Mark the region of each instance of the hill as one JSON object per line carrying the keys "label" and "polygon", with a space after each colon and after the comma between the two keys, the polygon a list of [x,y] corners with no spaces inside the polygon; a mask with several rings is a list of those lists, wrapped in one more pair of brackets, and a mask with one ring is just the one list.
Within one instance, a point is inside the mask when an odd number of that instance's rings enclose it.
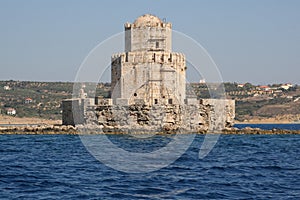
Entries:
{"label": "hill", "polygon": [[[241,122],[248,121],[257,121],[261,120],[268,121],[278,121],[287,122],[300,121],[300,87],[296,85],[292,86],[291,84],[276,84],[265,86],[258,86],[248,83],[244,84],[230,83],[224,83],[227,98],[236,100],[236,120]],[[69,82],[43,82],[21,81],[11,81],[0,81],[0,108],[2,116],[7,116],[7,111],[11,108],[16,110],[15,117],[22,117],[37,118],[55,120],[60,120],[62,111],[61,102],[63,99],[72,98],[73,83]],[[192,89],[194,94],[199,98],[210,98],[209,91],[206,84],[194,83],[187,85],[187,87]],[[96,90],[96,96],[110,97],[110,83],[99,83]]]}

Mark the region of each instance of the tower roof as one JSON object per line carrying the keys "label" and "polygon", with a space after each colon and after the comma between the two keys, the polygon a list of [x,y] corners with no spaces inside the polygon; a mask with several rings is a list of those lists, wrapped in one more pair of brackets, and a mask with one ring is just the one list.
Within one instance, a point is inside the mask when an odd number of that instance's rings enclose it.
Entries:
{"label": "tower roof", "polygon": [[143,15],[137,18],[134,22],[134,24],[136,27],[149,26],[151,27],[160,25],[160,24],[164,22],[156,16],[150,14],[147,14]]}

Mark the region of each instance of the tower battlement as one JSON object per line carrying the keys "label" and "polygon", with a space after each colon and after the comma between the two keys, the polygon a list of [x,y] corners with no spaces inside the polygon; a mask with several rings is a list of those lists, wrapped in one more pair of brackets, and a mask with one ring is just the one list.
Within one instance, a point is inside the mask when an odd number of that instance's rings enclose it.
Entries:
{"label": "tower battlement", "polygon": [[133,23],[127,23],[124,25],[125,29],[125,52],[142,51],[158,51],[171,52],[172,44],[172,39],[171,41],[172,33],[172,27],[171,23],[168,23],[163,21],[157,17],[153,15],[146,14],[137,18]]}
{"label": "tower battlement", "polygon": [[123,64],[130,63],[134,64],[145,63],[158,63],[162,64],[166,63],[176,65],[185,65],[185,56],[183,53],[169,52],[147,52],[140,51],[136,52],[118,53],[112,55],[111,60],[112,64],[118,64],[125,63]]}
{"label": "tower battlement", "polygon": [[125,30],[132,28],[149,27],[157,27],[166,28],[166,27],[171,29],[172,28],[172,24],[163,20],[162,20],[156,16],[150,14],[146,14],[137,18],[134,22],[135,23],[130,23],[128,22],[124,24]]}

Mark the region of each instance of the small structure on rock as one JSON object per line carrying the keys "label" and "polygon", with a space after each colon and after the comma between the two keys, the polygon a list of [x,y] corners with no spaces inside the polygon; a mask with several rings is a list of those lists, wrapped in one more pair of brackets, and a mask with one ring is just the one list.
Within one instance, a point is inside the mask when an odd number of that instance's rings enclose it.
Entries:
{"label": "small structure on rock", "polygon": [[[112,55],[111,60],[111,98],[88,98],[83,95],[75,99],[67,99],[62,102],[63,110],[62,120],[64,125],[75,125],[82,124],[93,125],[100,128],[105,132],[119,131],[123,132],[144,130],[145,131],[156,131],[161,132],[182,130],[190,132],[202,132],[211,129],[222,129],[226,127],[230,127],[233,123],[235,112],[234,100],[218,99],[208,99],[186,98],[186,58],[182,53],[172,52],[172,27],[171,23],[165,22],[153,15],[146,14],[138,18],[132,23],[125,23],[125,52]],[[84,94],[83,87],[80,93]]]}

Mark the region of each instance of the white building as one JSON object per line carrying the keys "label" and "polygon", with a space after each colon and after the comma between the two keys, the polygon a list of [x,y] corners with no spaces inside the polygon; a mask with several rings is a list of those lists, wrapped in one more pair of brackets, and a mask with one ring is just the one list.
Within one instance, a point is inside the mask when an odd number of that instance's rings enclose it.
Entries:
{"label": "white building", "polygon": [[10,86],[5,86],[3,87],[5,91],[11,90]]}
{"label": "white building", "polygon": [[24,102],[26,104],[32,103],[34,101],[30,98],[26,98]]}
{"label": "white building", "polygon": [[282,87],[280,88],[287,90],[292,87],[294,86],[291,84],[284,84],[280,86]]}
{"label": "white building", "polygon": [[204,79],[202,79],[198,82],[201,84],[205,84],[206,82],[206,80]]}
{"label": "white building", "polygon": [[12,108],[8,108],[7,111],[7,115],[16,115],[16,109]]}

